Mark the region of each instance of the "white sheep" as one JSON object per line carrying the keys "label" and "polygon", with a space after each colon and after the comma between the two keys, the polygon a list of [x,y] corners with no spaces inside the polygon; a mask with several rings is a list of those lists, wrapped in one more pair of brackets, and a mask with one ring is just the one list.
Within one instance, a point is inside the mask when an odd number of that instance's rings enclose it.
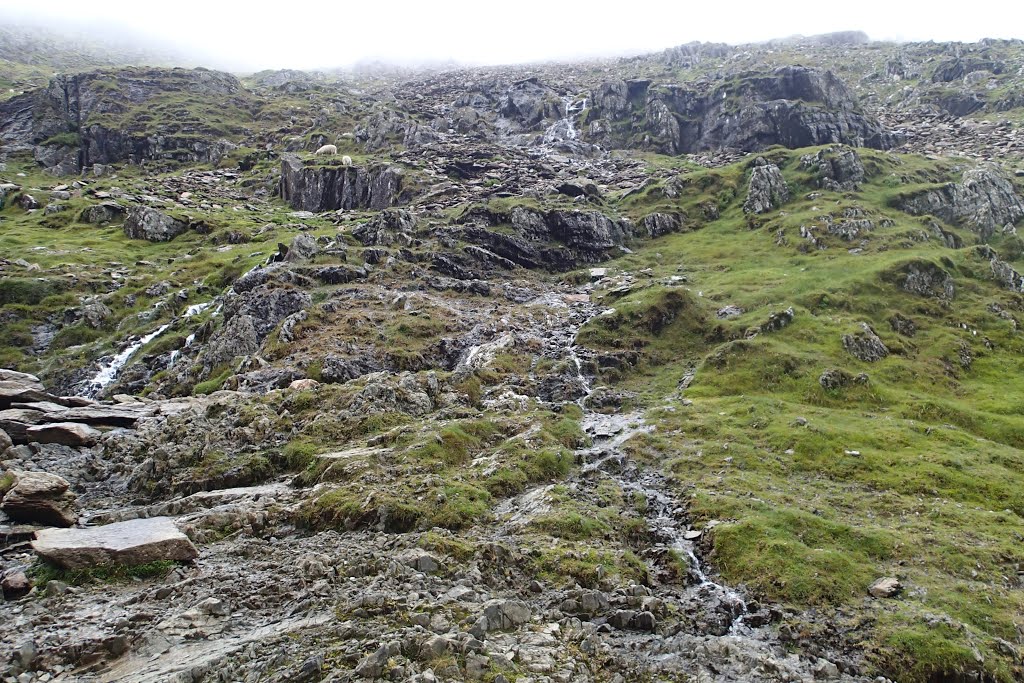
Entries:
{"label": "white sheep", "polygon": [[344,155],[341,160],[343,166],[347,167],[352,165],[352,160],[350,156],[346,155]]}
{"label": "white sheep", "polygon": [[332,144],[322,146],[316,150],[315,155],[336,155],[338,150],[336,146]]}

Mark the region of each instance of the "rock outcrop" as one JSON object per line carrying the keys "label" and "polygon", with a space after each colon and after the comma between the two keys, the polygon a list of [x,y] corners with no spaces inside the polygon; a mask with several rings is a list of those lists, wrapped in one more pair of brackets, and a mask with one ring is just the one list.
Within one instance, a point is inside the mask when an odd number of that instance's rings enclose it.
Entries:
{"label": "rock outcrop", "polygon": [[860,323],[861,329],[858,333],[842,335],[842,345],[846,351],[860,360],[867,362],[876,362],[888,356],[889,350],[868,323]]}
{"label": "rock outcrop", "polygon": [[381,210],[399,202],[402,185],[402,171],[395,166],[379,165],[368,168],[338,165],[321,165],[306,163],[296,156],[284,156],[281,162],[280,194],[296,210],[316,212],[357,209]]}
{"label": "rock outcrop", "polygon": [[191,116],[173,117],[152,129],[152,117],[147,114],[146,104],[161,97],[186,92],[193,103],[208,102],[214,106],[244,105],[245,94],[238,80],[230,74],[203,69],[136,67],[56,75],[47,87],[30,91],[0,103],[0,143],[7,152],[31,151],[38,163],[55,176],[75,174],[92,165],[160,159],[195,162],[219,160],[229,143],[223,140],[219,129]]}
{"label": "rock outcrop", "polygon": [[[634,226],[628,220],[613,218],[599,211],[572,210],[557,209],[544,211],[523,206],[517,206],[505,211],[479,207],[468,211],[458,220],[465,226],[460,233],[462,238],[520,266],[531,268],[546,268],[552,270],[567,270],[584,263],[598,262],[623,249],[634,234]],[[487,229],[499,226],[509,226],[512,232]],[[661,225],[667,227],[670,222],[663,220]]]}
{"label": "rock outcrop", "polygon": [[801,157],[801,167],[813,173],[819,186],[825,189],[837,191],[857,189],[861,183],[865,180],[866,172],[860,157],[854,149],[843,146],[836,146]]}
{"label": "rock outcrop", "polygon": [[[650,145],[663,153],[680,154],[722,148],[756,151],[775,144],[793,148],[834,143],[885,149],[894,145],[899,138],[888,131],[873,117],[861,111],[855,97],[841,80],[831,72],[796,66],[783,66],[770,73],[747,73],[733,82],[708,91],[686,86],[654,86],[649,82],[602,84],[591,118],[617,122],[629,116],[629,136],[645,132],[650,138]],[[613,146],[630,146],[629,138],[614,132],[617,128],[611,124],[597,127]],[[643,107],[642,119],[633,118],[623,102],[634,102]]]}
{"label": "rock outcrop", "polygon": [[779,167],[766,161],[762,158],[757,158],[754,163],[749,180],[747,197],[743,205],[743,211],[747,213],[760,214],[776,209],[789,200],[790,192]]}
{"label": "rock outcrop", "polygon": [[955,284],[951,275],[936,264],[929,261],[919,260],[902,265],[888,274],[902,290],[919,296],[947,301],[951,301],[955,294]]}
{"label": "rock outcrop", "polygon": [[1024,218],[1024,203],[1009,178],[995,165],[984,165],[965,172],[961,181],[914,193],[902,198],[898,203],[901,209],[915,215],[932,215],[949,223],[966,226],[987,240],[997,230],[1007,225],[1012,225]]}

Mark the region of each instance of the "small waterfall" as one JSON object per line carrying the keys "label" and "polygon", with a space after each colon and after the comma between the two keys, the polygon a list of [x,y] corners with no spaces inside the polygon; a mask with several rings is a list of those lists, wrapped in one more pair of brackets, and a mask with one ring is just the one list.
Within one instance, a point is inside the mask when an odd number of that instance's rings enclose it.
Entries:
{"label": "small waterfall", "polygon": [[575,116],[586,109],[587,99],[570,96],[562,96],[564,111],[564,116],[546,130],[543,137],[543,144],[550,145],[560,142],[570,142],[578,140],[578,132],[575,127]]}
{"label": "small waterfall", "polygon": [[[121,370],[135,353],[165,332],[174,322],[161,326],[152,332],[131,343],[115,356],[105,365],[101,365],[97,372],[85,386],[84,395],[91,397],[96,397],[114,381]],[[213,301],[190,305],[180,318],[190,318],[200,314],[212,306]],[[185,340],[185,347],[189,346],[195,339],[194,332]],[[180,350],[174,350],[171,355],[170,364],[173,364]],[[220,306],[214,311],[214,316],[219,311]]]}
{"label": "small waterfall", "polygon": [[[188,307],[182,317],[186,319],[200,314],[212,306],[214,302],[210,301],[205,303],[195,304]],[[176,349],[172,351],[168,365],[168,367],[172,367],[180,354],[182,349],[189,348],[195,340],[196,333],[192,332],[187,336],[181,349]],[[215,316],[219,313],[222,305],[218,305],[212,315]]]}
{"label": "small waterfall", "polygon": [[170,327],[171,323],[166,323],[149,334],[142,337],[129,345],[123,350],[112,358],[110,362],[100,368],[96,374],[89,382],[85,393],[90,397],[94,397],[98,395],[115,380],[118,374],[127,362],[138,350],[158,337]]}

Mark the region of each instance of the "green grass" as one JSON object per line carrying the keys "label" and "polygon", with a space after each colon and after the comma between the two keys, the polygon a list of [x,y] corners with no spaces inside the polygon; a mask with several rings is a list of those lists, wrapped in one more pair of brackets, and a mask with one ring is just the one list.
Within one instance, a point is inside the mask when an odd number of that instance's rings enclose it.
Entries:
{"label": "green grass", "polygon": [[122,583],[138,580],[153,579],[165,576],[177,566],[177,562],[166,560],[159,560],[137,565],[126,565],[116,564],[77,570],[64,569],[44,561],[39,561],[31,567],[28,573],[30,578],[35,586],[44,587],[50,581],[60,581],[75,586],[97,583]]}
{"label": "green grass", "polygon": [[[1024,611],[1024,592],[1004,577],[1024,560],[1019,529],[1024,510],[1024,420],[1023,341],[1011,323],[991,313],[991,303],[1020,312],[1019,296],[1000,289],[972,248],[951,250],[935,239],[920,239],[921,221],[892,209],[898,194],[958,176],[948,163],[861,151],[869,178],[860,191],[806,199],[812,180],[797,168],[801,150],[779,158],[794,198],[781,211],[762,216],[752,229],[737,207],[743,196],[718,204],[721,216],[693,232],[664,237],[609,265],[624,272],[650,269],[649,286],[635,286],[627,293],[598,290],[594,296],[615,312],[593,320],[578,337],[586,344],[629,361],[601,371],[604,380],[637,394],[658,429],[629,443],[637,458],[662,462],[693,491],[690,510],[698,524],[717,519],[710,562],[728,581],[747,585],[755,594],[771,600],[830,609],[863,605],[869,584],[879,576],[899,575],[909,589],[895,601],[869,601],[865,609],[880,620],[871,640],[872,660],[880,673],[922,681],[944,672],[985,670],[998,680],[1012,680],[1021,673],[996,644],[997,637],[1015,643]],[[951,302],[903,292],[898,274],[910,262],[930,263],[952,275],[957,290]],[[857,255],[838,237],[827,234],[819,218],[826,212],[839,216],[844,206],[863,206],[876,225]],[[877,363],[863,363],[844,351],[840,339],[862,321],[871,324],[893,353]],[[717,202],[734,168],[697,174],[681,186]],[[829,391],[817,380],[830,367],[867,375],[868,381]],[[790,307],[796,312],[792,324],[776,331],[758,331],[771,314]],[[912,319],[918,331],[912,339],[899,336],[887,322],[897,313]],[[800,225],[813,225],[826,250],[804,249]],[[629,202],[673,208],[657,191]],[[728,304],[744,309],[739,317],[719,321],[714,311]],[[949,628],[922,628],[922,613],[944,620]],[[1010,246],[1002,254],[1020,270],[1020,254]],[[977,240],[972,234],[946,225],[969,245]],[[695,368],[696,376],[684,392],[679,382]],[[662,284],[682,270],[686,284]],[[965,367],[958,353],[968,348],[972,361]],[[983,665],[966,653],[982,651]]]}

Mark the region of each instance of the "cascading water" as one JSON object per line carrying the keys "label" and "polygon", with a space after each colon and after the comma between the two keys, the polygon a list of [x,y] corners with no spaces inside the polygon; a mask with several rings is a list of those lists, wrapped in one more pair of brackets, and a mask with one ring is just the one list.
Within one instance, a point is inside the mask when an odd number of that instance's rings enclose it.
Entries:
{"label": "cascading water", "polygon": [[748,613],[748,605],[741,595],[734,590],[711,580],[706,573],[696,553],[694,533],[689,531],[682,519],[685,508],[672,494],[668,478],[655,468],[638,469],[621,447],[637,434],[652,433],[655,427],[645,424],[642,413],[617,413],[609,415],[597,412],[588,407],[588,399],[596,393],[591,381],[584,375],[576,338],[585,321],[576,328],[565,351],[576,371],[578,381],[585,393],[577,402],[584,411],[582,426],[592,440],[592,445],[577,452],[584,475],[600,472],[612,477],[624,492],[642,495],[647,501],[645,516],[651,532],[664,548],[687,561],[692,583],[686,591],[696,597],[712,594],[718,598],[717,602],[728,607],[729,614],[726,635],[733,635],[741,628]]}
{"label": "cascading water", "polygon": [[112,358],[106,365],[101,366],[95,376],[89,381],[85,394],[90,397],[94,397],[98,395],[116,379],[117,375],[134,353],[158,337],[170,327],[170,322],[161,326],[151,333],[138,339]]}
{"label": "cascading water", "polygon": [[[186,310],[182,317],[189,318],[198,315],[208,309],[213,303],[212,301],[189,306]],[[181,349],[176,349],[172,351],[168,367],[172,367],[181,353]],[[182,349],[189,348],[195,339],[196,333],[192,332],[185,339]],[[214,317],[220,310],[221,306],[219,305],[213,312]]]}
{"label": "cascading water", "polygon": [[[174,323],[166,323],[155,330],[131,343],[104,365],[101,365],[98,371],[86,385],[83,394],[89,397],[96,397],[116,379],[120,371],[135,353],[165,332]],[[206,302],[189,306],[181,317],[188,318],[198,315],[209,308],[214,302]],[[189,346],[194,340],[196,334],[192,333],[185,341],[185,347]],[[171,353],[170,365],[174,362],[180,351],[176,350]]]}
{"label": "cascading water", "polygon": [[578,132],[575,127],[575,117],[586,108],[587,99],[570,96],[563,96],[562,101],[565,115],[546,130],[543,137],[543,143],[549,145],[561,142],[570,142],[578,140]]}

